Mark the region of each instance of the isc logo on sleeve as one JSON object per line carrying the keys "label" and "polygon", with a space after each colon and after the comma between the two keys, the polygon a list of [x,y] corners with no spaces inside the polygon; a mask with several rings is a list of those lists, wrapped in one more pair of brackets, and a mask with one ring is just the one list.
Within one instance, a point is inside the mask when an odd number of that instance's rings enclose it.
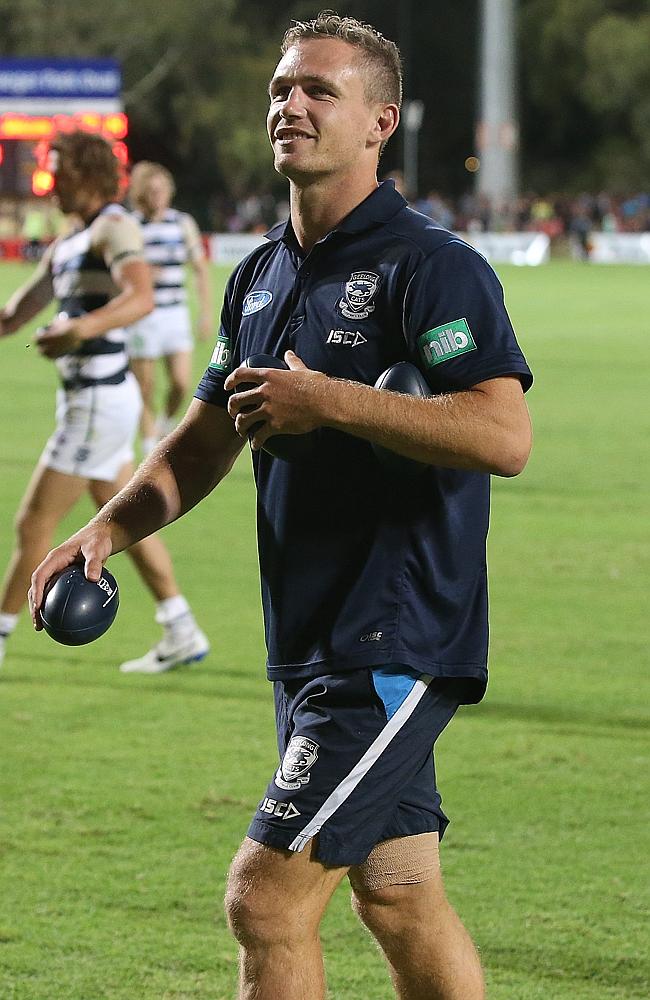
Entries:
{"label": "isc logo on sleeve", "polygon": [[430,368],[445,361],[473,350],[477,348],[466,319],[462,318],[442,325],[426,332],[418,338],[418,345],[424,364]]}

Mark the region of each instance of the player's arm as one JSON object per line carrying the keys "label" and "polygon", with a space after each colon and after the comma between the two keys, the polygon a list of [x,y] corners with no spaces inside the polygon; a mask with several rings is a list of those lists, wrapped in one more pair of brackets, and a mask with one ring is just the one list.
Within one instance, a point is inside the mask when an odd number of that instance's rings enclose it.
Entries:
{"label": "player's arm", "polygon": [[382,446],[404,456],[427,464],[485,472],[503,476],[515,476],[523,470],[529,455],[532,440],[530,420],[520,380],[515,377],[500,377],[484,381],[466,390],[424,398],[413,397],[327,376],[307,369],[292,352],[287,352],[285,360],[292,370],[238,368],[227,378],[226,389],[232,389],[242,382],[258,382],[257,388],[230,396],[229,410],[239,434],[246,437],[252,425],[264,421],[252,440],[253,449],[259,448],[270,435],[280,433],[304,433],[319,427],[334,428]]}
{"label": "player's arm", "polygon": [[47,357],[53,358],[74,350],[85,340],[101,336],[109,330],[132,324],[152,310],[154,306],[151,272],[142,255],[142,241],[139,229],[134,221],[123,215],[101,217],[94,245],[103,256],[110,269],[112,279],[119,292],[104,305],[79,317],[57,319],[38,335],[37,340],[39,350]]}
{"label": "player's arm", "polygon": [[244,444],[235,431],[232,420],[223,408],[194,399],[183,421],[150,455],[131,480],[87,525],[58,547],[52,550],[33,574],[29,597],[31,614],[36,628],[41,628],[39,613],[45,585],[53,575],[74,562],[84,562],[86,576],[93,580],[99,579],[102,565],[110,555],[119,552],[185,514],[210,492],[229,472]]}
{"label": "player's arm", "polygon": [[198,304],[198,333],[200,341],[205,341],[211,336],[213,323],[212,310],[212,292],[210,280],[209,265],[204,249],[199,229],[192,217],[188,215],[183,215],[183,228],[190,261],[195,275]]}
{"label": "player's arm", "polygon": [[45,253],[32,277],[13,294],[0,312],[0,336],[8,335],[14,333],[36,316],[49,304],[53,297],[53,292],[50,269],[51,248]]}

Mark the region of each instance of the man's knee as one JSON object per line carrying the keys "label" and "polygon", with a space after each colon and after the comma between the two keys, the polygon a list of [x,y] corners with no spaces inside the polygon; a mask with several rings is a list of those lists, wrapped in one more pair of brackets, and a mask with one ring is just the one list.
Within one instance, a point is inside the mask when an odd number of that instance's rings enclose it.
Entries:
{"label": "man's knee", "polygon": [[21,547],[29,546],[36,538],[48,541],[56,526],[56,520],[42,508],[38,508],[32,505],[27,505],[19,510],[15,518],[14,524],[17,540]]}
{"label": "man's knee", "polygon": [[245,841],[231,864],[225,898],[225,908],[230,927],[237,940],[244,945],[271,943],[287,939],[293,940],[307,931],[309,922],[303,920],[304,914],[298,914],[296,907],[292,906],[291,892],[274,868],[273,855],[269,856],[269,848]]}

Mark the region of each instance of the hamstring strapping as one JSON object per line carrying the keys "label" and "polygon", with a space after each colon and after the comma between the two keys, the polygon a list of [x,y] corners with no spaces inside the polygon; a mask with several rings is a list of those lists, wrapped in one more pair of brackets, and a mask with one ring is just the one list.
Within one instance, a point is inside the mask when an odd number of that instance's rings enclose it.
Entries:
{"label": "hamstring strapping", "polygon": [[415,835],[391,839],[381,842],[373,849],[365,862],[350,869],[349,879],[353,889],[364,890],[374,890],[393,885],[419,883],[427,881],[435,876],[439,868],[438,833],[423,833]]}

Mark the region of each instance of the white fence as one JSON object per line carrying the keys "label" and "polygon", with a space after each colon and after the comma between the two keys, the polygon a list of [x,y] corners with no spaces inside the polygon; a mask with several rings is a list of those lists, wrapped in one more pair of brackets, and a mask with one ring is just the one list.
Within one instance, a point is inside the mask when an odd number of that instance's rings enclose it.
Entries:
{"label": "white fence", "polygon": [[591,248],[590,253],[590,261],[597,263],[623,263],[650,264],[650,233],[605,233],[595,232],[590,235]]}
{"label": "white fence", "polygon": [[[535,233],[487,233],[458,234],[472,245],[489,260],[494,263],[506,263],[535,266],[547,262],[550,255],[550,240],[545,234]],[[220,264],[234,265],[264,241],[264,235],[249,234],[215,233],[208,237],[211,261]]]}
{"label": "white fence", "polygon": [[[477,233],[460,233],[460,237],[472,245],[493,264],[512,264],[520,266],[536,266],[547,263],[550,259],[551,241],[545,233],[514,232],[510,233],[481,232]],[[589,260],[594,263],[623,263],[650,264],[650,233],[607,233],[593,232],[590,237],[591,250]],[[212,262],[233,266],[265,240],[262,234],[247,234],[215,233],[207,237]]]}
{"label": "white fence", "polygon": [[545,233],[509,232],[498,233],[494,232],[460,233],[459,235],[474,247],[493,264],[512,264],[520,266],[537,266],[548,262],[550,258],[550,239]]}

